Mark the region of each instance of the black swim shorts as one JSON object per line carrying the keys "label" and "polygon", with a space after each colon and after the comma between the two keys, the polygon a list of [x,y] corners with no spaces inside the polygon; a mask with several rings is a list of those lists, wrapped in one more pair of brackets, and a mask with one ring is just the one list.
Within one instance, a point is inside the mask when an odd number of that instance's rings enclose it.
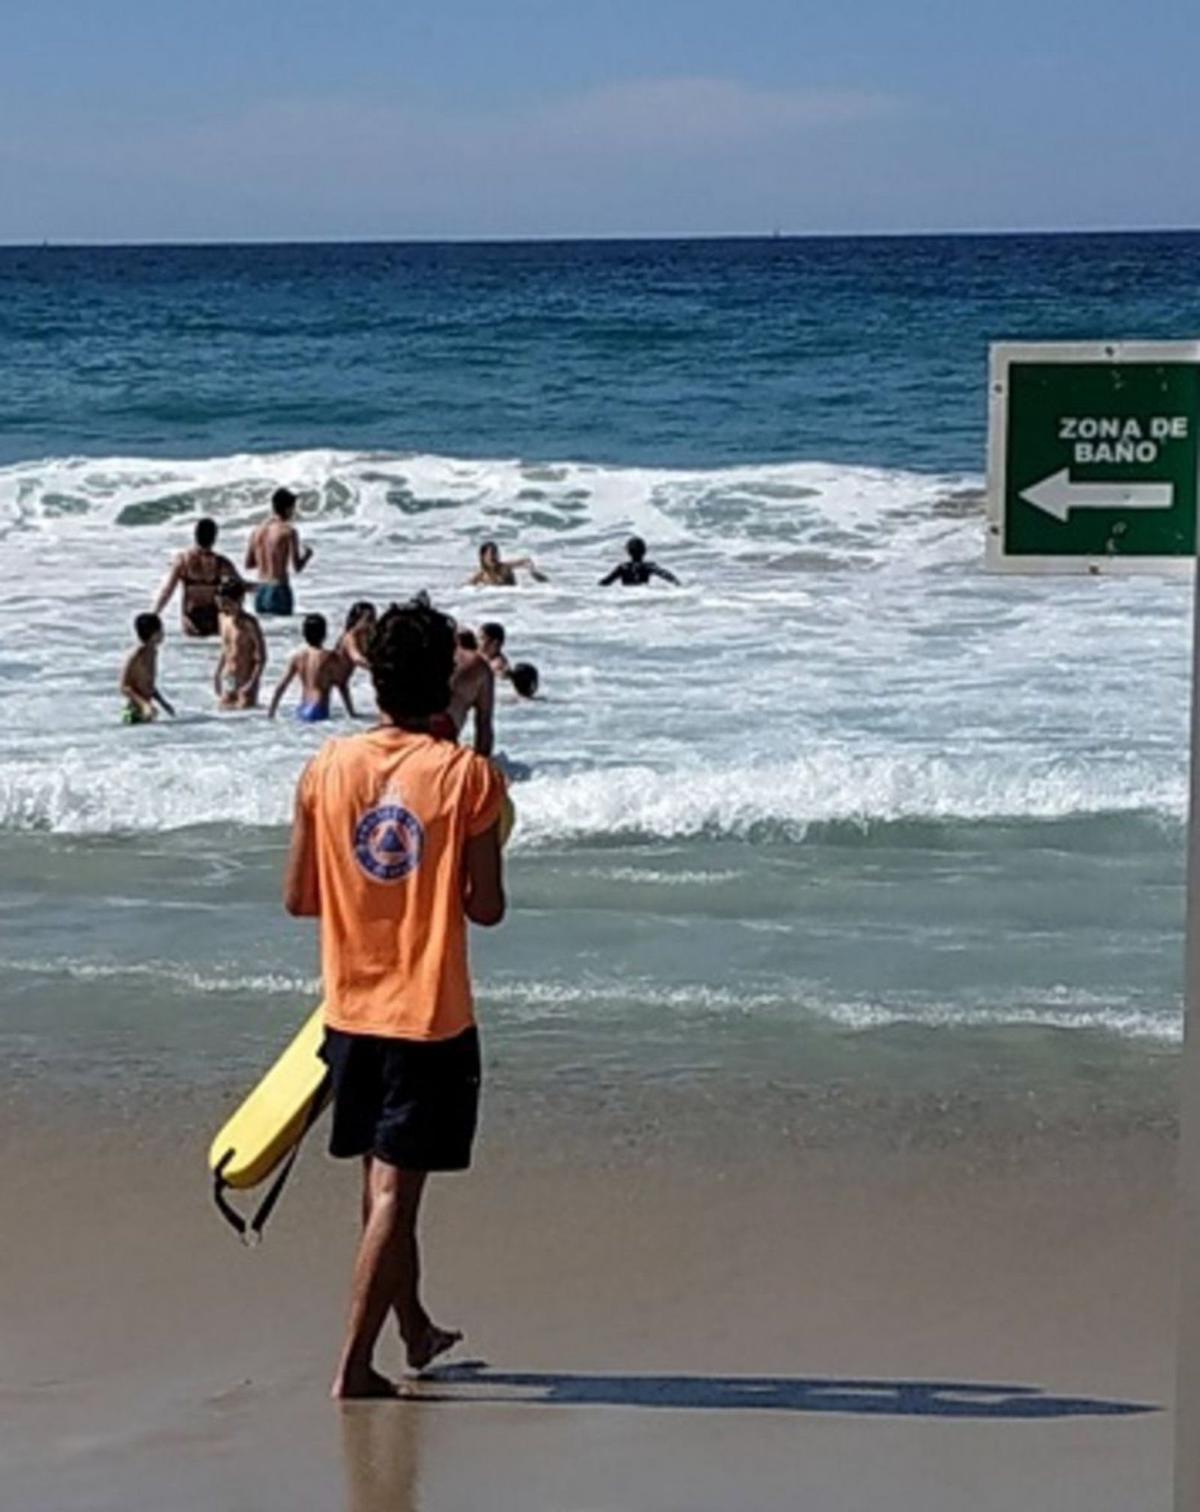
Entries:
{"label": "black swim shorts", "polygon": [[321,1054],[332,1072],[333,1112],[329,1151],[336,1158],[351,1158],[371,1154],[392,1165],[415,1171],[451,1171],[468,1169],[477,1121],[481,1071],[478,1031],[473,1027],[449,1040],[419,1041],[354,1034],[327,1027]]}

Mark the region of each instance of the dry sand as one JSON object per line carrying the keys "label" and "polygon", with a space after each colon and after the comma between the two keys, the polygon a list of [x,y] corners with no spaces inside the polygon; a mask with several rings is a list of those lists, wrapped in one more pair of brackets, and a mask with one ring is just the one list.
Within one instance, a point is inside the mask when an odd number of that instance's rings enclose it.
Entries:
{"label": "dry sand", "polygon": [[[314,1141],[259,1251],[245,1251],[210,1209],[202,1159],[215,1109],[180,1097],[156,1109],[94,1110],[75,1128],[9,1099],[3,1247],[1,1502],[5,1512],[273,1512],[277,1509],[698,1512],[795,1508],[840,1512],[1162,1512],[1169,1508],[1173,1296],[1172,1137],[1162,1129],[1056,1130],[1004,1150],[968,1130],[899,1151],[889,1139],[806,1149],[802,1131],[783,1145],[715,1117],[713,1139],[623,1141],[599,1119],[565,1123],[559,1143],[524,1140],[518,1102],[493,1104],[475,1172],[435,1183],[425,1216],[428,1300],[439,1319],[467,1328],[463,1364],[421,1384],[409,1402],[336,1408],[325,1395],[341,1322],[356,1203],[354,1172],[327,1162]],[[391,1338],[380,1363],[398,1365]]]}

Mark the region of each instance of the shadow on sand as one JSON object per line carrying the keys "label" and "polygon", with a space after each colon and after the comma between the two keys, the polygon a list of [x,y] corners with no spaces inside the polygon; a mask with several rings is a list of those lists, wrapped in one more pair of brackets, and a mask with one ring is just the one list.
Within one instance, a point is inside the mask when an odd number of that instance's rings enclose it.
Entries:
{"label": "shadow on sand", "polygon": [[413,1396],[423,1402],[498,1403],[549,1406],[644,1408],[687,1410],[740,1410],[936,1418],[1023,1420],[1137,1415],[1161,1410],[1153,1404],[1052,1395],[1037,1387],[962,1382],[735,1376],[638,1375],[492,1371],[480,1360],[431,1371],[416,1385]]}

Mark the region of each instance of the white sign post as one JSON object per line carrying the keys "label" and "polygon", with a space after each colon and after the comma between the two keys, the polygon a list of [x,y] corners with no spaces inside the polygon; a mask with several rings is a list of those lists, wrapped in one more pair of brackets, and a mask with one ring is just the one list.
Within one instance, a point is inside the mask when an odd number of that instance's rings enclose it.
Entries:
{"label": "white sign post", "polygon": [[1175,1512],[1200,1512],[1200,917],[1196,916],[1200,903],[1200,556],[1196,558],[1193,608],[1191,738],[1188,832],[1185,989],[1186,1015],[1181,1074],[1180,1142],[1178,1175],[1182,1246],[1179,1298],[1179,1316],[1175,1428]]}

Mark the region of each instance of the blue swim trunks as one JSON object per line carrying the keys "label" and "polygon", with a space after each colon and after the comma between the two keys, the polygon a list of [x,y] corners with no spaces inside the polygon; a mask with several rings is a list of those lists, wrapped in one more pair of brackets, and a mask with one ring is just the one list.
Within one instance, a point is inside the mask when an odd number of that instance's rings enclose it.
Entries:
{"label": "blue swim trunks", "polygon": [[330,718],[329,704],[318,702],[308,704],[301,703],[297,710],[296,716],[299,721],[309,723],[321,722]]}
{"label": "blue swim trunks", "polygon": [[257,589],[255,595],[255,610],[258,615],[290,616],[293,612],[294,602],[291,586],[287,584],[262,584]]}

